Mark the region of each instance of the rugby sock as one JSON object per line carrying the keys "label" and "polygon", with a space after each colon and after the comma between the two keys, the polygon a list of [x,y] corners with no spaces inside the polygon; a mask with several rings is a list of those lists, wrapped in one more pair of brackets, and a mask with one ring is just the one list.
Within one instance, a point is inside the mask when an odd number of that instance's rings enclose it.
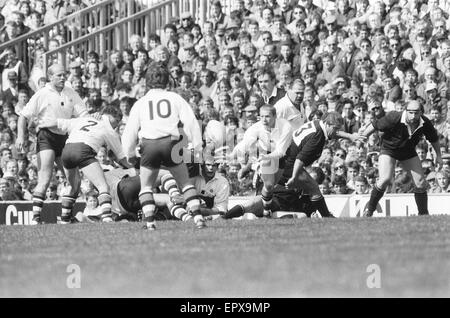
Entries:
{"label": "rugby sock", "polygon": [[242,216],[245,212],[244,208],[242,205],[238,204],[232,208],[227,211],[223,216],[224,219],[229,219]]}
{"label": "rugby sock", "polygon": [[177,205],[169,204],[168,207],[170,211],[171,215],[183,221],[187,221],[193,218],[192,217],[192,216],[188,214],[186,210],[182,205],[176,204]]}
{"label": "rugby sock", "polygon": [[328,217],[332,216],[332,215],[328,209],[327,205],[323,196],[321,195],[319,196],[315,196],[311,197],[311,203],[312,203],[314,208],[320,213],[322,217]]}
{"label": "rugby sock", "polygon": [[183,195],[185,199],[187,208],[190,213],[194,218],[194,221],[196,225],[200,228],[205,227],[204,223],[204,219],[202,215],[200,210],[201,206],[201,202],[197,194],[197,192],[194,186],[192,185],[186,185],[182,190]]}
{"label": "rugby sock", "polygon": [[427,192],[421,192],[419,193],[415,192],[414,195],[416,203],[418,210],[418,214],[421,215],[429,215],[428,208]]}
{"label": "rugby sock", "polygon": [[161,178],[161,182],[164,190],[168,193],[170,198],[181,195],[180,194],[180,192],[178,188],[177,184],[175,180],[171,174],[166,174]]}
{"label": "rugby sock", "polygon": [[143,213],[144,215],[143,221],[147,222],[147,226],[154,225],[154,223],[156,207],[153,195],[153,190],[149,187],[145,187],[140,191],[139,196],[139,200],[141,204]]}
{"label": "rugby sock", "polygon": [[72,214],[72,210],[76,199],[74,197],[65,195],[65,196],[62,197],[61,202],[62,207],[61,220],[64,222],[70,222],[70,221]]}
{"label": "rugby sock", "polygon": [[270,216],[271,212],[272,212],[271,210],[273,194],[270,190],[269,192],[264,186],[261,193],[261,194],[263,205],[263,215],[266,216]]}
{"label": "rugby sock", "polygon": [[111,217],[112,213],[111,214],[112,203],[112,199],[109,193],[105,192],[103,192],[99,194],[98,199],[100,208],[102,212],[102,218],[107,217]]}
{"label": "rugby sock", "polygon": [[380,199],[383,197],[385,190],[379,189],[377,185],[375,185],[371,193],[370,199],[367,205],[367,208],[371,214],[372,213],[376,210],[376,207]]}
{"label": "rugby sock", "polygon": [[40,220],[41,213],[45,199],[45,195],[44,193],[34,192],[33,197],[33,220],[37,221],[41,221]]}

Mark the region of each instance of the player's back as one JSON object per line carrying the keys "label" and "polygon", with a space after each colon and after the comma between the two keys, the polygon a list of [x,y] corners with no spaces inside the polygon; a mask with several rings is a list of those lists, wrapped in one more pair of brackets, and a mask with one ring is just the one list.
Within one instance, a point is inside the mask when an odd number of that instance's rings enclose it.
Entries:
{"label": "player's back", "polygon": [[141,129],[140,136],[149,139],[157,139],[169,136],[179,137],[178,124],[181,118],[182,111],[181,107],[189,107],[189,105],[181,96],[176,93],[160,89],[152,89],[142,98],[136,102],[131,111],[138,112],[139,125]]}
{"label": "player's back", "polygon": [[100,120],[94,118],[88,117],[84,117],[82,118],[73,119],[65,121],[68,125],[67,130],[69,132],[69,136],[66,143],[84,143],[90,146],[97,152],[101,146],[105,144],[111,136],[111,134],[115,134],[115,133],[108,121],[108,119],[104,117]]}

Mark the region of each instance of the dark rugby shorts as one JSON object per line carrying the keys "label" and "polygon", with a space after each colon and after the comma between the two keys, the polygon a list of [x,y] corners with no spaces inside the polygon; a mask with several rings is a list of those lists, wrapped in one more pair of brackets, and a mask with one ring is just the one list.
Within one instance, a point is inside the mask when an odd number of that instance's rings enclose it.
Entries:
{"label": "dark rugby shorts", "polygon": [[55,157],[60,157],[62,153],[66,141],[68,137],[67,135],[61,135],[53,133],[49,130],[44,128],[39,130],[37,134],[37,140],[36,151],[37,153],[43,150],[53,150],[55,153]]}
{"label": "dark rugby shorts", "polygon": [[148,168],[159,169],[163,165],[166,167],[173,167],[178,165],[183,162],[183,152],[182,143],[178,140],[173,140],[170,136],[162,138],[152,140],[143,138],[141,144],[140,150],[141,158],[140,165]]}
{"label": "dark rugby shorts", "polygon": [[410,148],[408,147],[406,148],[401,148],[393,150],[391,149],[381,149],[380,154],[388,155],[389,156],[399,161],[404,161],[415,157],[418,156],[417,153],[414,148]]}
{"label": "dark rugby shorts", "polygon": [[67,143],[62,153],[62,161],[63,165],[66,169],[83,168],[93,163],[98,161],[96,158],[96,152],[89,146],[83,143]]}

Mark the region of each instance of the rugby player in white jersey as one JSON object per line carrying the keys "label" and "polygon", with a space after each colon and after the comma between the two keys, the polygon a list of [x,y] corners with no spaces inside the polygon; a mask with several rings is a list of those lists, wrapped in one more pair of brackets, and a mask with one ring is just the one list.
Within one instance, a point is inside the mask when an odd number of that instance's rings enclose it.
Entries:
{"label": "rugby player in white jersey", "polygon": [[193,216],[197,229],[206,227],[205,221],[200,212],[200,202],[196,189],[189,179],[188,170],[182,156],[183,149],[179,144],[181,138],[179,128],[179,122],[183,123],[183,129],[195,150],[201,153],[202,143],[201,130],[198,122],[191,107],[179,94],[166,90],[169,83],[170,73],[162,66],[157,64],[147,72],[146,83],[149,90],[146,95],[139,99],[132,108],[122,136],[122,143],[125,154],[131,164],[137,160],[135,150],[139,139],[141,139],[140,148],[141,155],[140,166],[140,174],[141,188],[139,197],[146,224],[143,229],[155,230],[155,212],[156,208],[153,193],[153,189],[156,182],[161,165],[163,165],[171,172],[180,188],[185,199],[188,210]]}
{"label": "rugby player in white jersey", "polygon": [[104,172],[96,157],[98,150],[105,144],[112,150],[121,165],[128,168],[132,167],[127,161],[122,149],[120,138],[115,129],[121,121],[122,115],[119,109],[109,106],[102,110],[102,116],[100,120],[88,117],[84,118],[66,119],[44,118],[39,123],[39,128],[56,128],[63,132],[67,132],[69,135],[61,156],[64,169],[67,179],[70,185],[70,192],[62,197],[62,204],[61,223],[69,223],[72,215],[72,209],[80,189],[80,179],[79,171],[80,169],[84,176],[92,182],[99,192],[98,200],[102,211],[102,221],[107,222],[112,221],[111,214],[111,199],[110,190],[105,178]]}
{"label": "rugby player in white jersey", "polygon": [[264,216],[270,217],[272,213],[272,205],[273,189],[284,169],[284,158],[292,140],[292,129],[290,123],[285,119],[276,117],[276,109],[270,105],[263,105],[260,109],[260,121],[248,128],[244,135],[243,140],[239,143],[228,157],[232,161],[236,155],[244,153],[249,153],[252,146],[257,144],[259,153],[256,154],[260,167],[261,177],[264,184],[261,194],[264,208]]}

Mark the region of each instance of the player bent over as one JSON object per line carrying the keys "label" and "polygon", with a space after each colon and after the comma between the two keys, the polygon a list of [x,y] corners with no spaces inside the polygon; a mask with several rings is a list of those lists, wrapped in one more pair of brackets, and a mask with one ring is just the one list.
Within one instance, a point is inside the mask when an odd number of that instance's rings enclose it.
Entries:
{"label": "player bent over", "polygon": [[286,188],[296,189],[297,188],[303,189],[305,193],[309,194],[313,205],[314,210],[318,211],[322,217],[334,217],[330,212],[316,180],[314,180],[304,168],[310,165],[319,158],[327,141],[331,138],[341,137],[353,140],[357,140],[358,136],[344,133],[338,130],[343,126],[343,118],[337,112],[330,112],[324,118],[306,123],[294,132],[292,142],[288,151],[284,172],[279,183],[285,183]]}
{"label": "player bent over", "polygon": [[202,141],[200,127],[190,106],[179,94],[166,90],[170,75],[164,67],[157,65],[147,72],[146,79],[147,88],[150,89],[146,95],[138,100],[131,110],[122,138],[123,149],[130,162],[136,161],[135,151],[138,140],[138,135],[142,138],[140,150],[141,151],[140,172],[141,189],[139,197],[146,224],[145,228],[151,230],[156,229],[155,222],[155,202],[153,194],[153,190],[161,165],[167,167],[177,182],[185,199],[188,209],[194,218],[197,228],[203,228],[207,226],[200,212],[200,201],[194,186],[189,180],[188,171],[186,165],[182,160],[182,149],[178,144],[180,140],[180,133],[178,127],[180,120],[183,125],[183,129],[196,150],[201,151]]}
{"label": "player bent over", "polygon": [[260,121],[249,127],[245,133],[242,141],[239,143],[228,157],[231,160],[240,153],[248,153],[252,146],[256,144],[259,151],[258,158],[258,162],[260,163],[261,175],[264,184],[261,195],[263,201],[264,211],[264,216],[270,216],[272,213],[272,206],[273,188],[282,172],[284,167],[284,157],[292,139],[292,129],[290,124],[287,120],[276,117],[276,110],[273,106],[265,105],[260,108]]}
{"label": "player bent over", "polygon": [[381,149],[378,161],[379,168],[379,178],[371,193],[371,196],[363,215],[367,217],[371,217],[391,180],[394,173],[396,161],[400,161],[403,169],[411,173],[415,187],[414,193],[419,215],[428,215],[427,184],[426,180],[420,160],[416,152],[415,147],[424,136],[432,145],[436,153],[436,164],[442,167],[442,160],[437,132],[430,120],[423,115],[423,107],[419,101],[412,100],[408,102],[405,110],[401,112],[393,111],[387,113],[384,117],[376,119],[371,124],[362,134],[363,137],[367,137],[376,130],[383,132],[381,139]]}
{"label": "player bent over", "polygon": [[62,152],[62,161],[65,173],[70,186],[70,192],[62,197],[62,206],[61,223],[69,223],[71,219],[73,206],[78,195],[80,187],[80,177],[79,170],[92,182],[99,192],[98,198],[102,213],[102,221],[108,222],[112,221],[111,214],[111,198],[109,188],[105,178],[103,170],[96,158],[96,155],[101,146],[105,144],[113,151],[120,164],[126,167],[131,167],[127,161],[121,147],[120,138],[115,129],[121,121],[122,115],[119,109],[112,106],[108,106],[102,112],[102,116],[100,120],[92,118],[60,119],[47,118],[40,121],[39,128],[49,128],[56,127],[60,130],[69,134],[66,144]]}

